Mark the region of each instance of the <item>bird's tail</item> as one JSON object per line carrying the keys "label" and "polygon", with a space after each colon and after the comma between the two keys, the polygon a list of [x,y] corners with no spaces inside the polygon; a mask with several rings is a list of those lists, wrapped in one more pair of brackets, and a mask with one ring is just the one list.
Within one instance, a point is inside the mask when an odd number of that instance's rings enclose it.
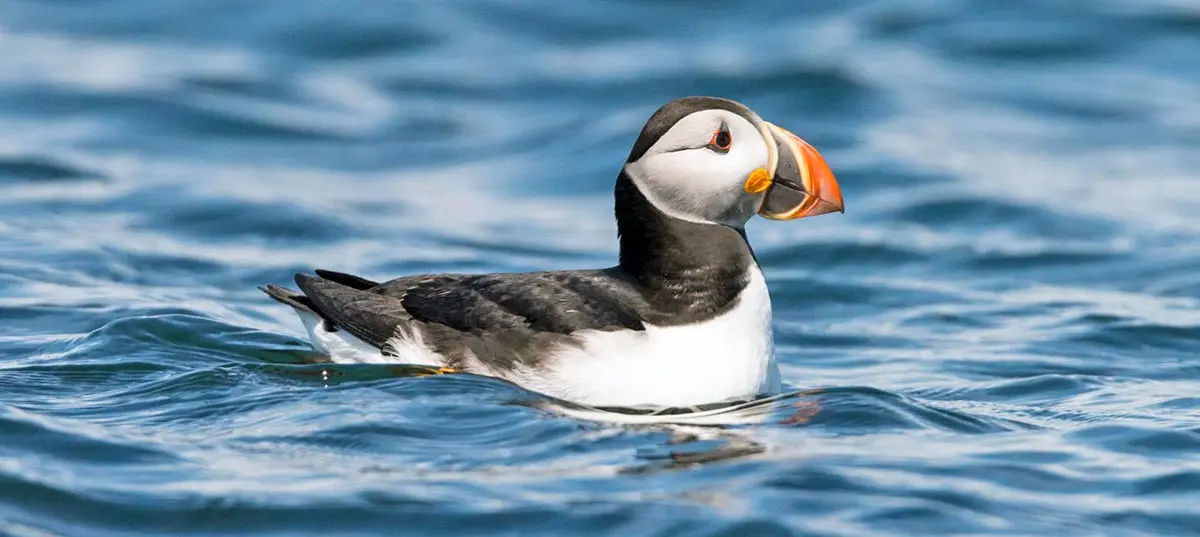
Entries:
{"label": "bird's tail", "polygon": [[258,288],[273,299],[301,311],[307,312],[322,317],[318,311],[313,306],[309,298],[298,292],[273,284],[263,285]]}

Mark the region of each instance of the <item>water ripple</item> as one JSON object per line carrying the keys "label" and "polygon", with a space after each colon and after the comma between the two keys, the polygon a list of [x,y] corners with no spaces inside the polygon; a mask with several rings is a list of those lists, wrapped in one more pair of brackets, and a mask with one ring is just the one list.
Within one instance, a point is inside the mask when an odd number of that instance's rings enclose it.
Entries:
{"label": "water ripple", "polygon": [[[0,535],[311,534],[784,535],[1013,534],[1191,534],[1200,524],[1193,505],[1200,490],[1200,401],[1196,395],[1200,325],[1198,156],[1200,16],[1187,1],[1104,0],[1091,7],[1042,2],[895,1],[814,4],[588,0],[577,2],[193,2],[0,2],[0,244]],[[311,350],[295,318],[253,288],[316,266],[379,277],[434,271],[509,271],[600,266],[614,261],[611,184],[642,121],[662,102],[686,94],[720,94],[740,100],[819,147],[839,176],[850,212],[796,223],[753,222],[748,231],[772,289],[776,345],[787,393],[727,407],[646,411],[580,408],[492,379],[393,365],[335,366]]]}

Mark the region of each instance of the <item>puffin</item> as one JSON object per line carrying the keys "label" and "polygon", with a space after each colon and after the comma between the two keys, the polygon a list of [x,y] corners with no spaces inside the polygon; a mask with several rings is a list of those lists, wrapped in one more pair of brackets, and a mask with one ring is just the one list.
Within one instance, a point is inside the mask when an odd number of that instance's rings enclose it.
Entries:
{"label": "puffin", "polygon": [[745,224],[756,214],[771,220],[792,220],[845,210],[841,190],[824,158],[813,146],[735,101],[714,97],[686,97],[664,104],[646,121],[615,181],[614,196],[619,248],[617,264],[608,268],[515,273],[409,275],[381,282],[326,269],[294,276],[298,291],[272,284],[259,288],[271,298],[295,309],[315,349],[337,363],[398,363],[426,366],[438,373],[466,373],[499,378],[561,400],[601,408],[677,408],[748,400],[780,391],[781,378],[774,354],[771,304],[766,281],[745,233]]}

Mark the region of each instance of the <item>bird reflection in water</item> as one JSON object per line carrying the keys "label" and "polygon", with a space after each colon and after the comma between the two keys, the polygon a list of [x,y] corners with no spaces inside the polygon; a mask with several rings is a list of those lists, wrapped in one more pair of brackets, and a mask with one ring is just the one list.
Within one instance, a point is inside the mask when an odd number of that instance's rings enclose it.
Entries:
{"label": "bird reflection in water", "polygon": [[819,414],[821,407],[818,397],[822,390],[803,390],[751,400],[684,408],[643,409],[635,408],[597,408],[548,398],[522,403],[557,414],[592,421],[611,423],[638,430],[669,432],[671,436],[664,446],[640,451],[638,457],[650,463],[623,469],[621,473],[642,473],[689,468],[715,462],[732,460],[762,454],[768,450],[767,446],[753,438],[751,425],[773,425],[789,427],[806,425]]}

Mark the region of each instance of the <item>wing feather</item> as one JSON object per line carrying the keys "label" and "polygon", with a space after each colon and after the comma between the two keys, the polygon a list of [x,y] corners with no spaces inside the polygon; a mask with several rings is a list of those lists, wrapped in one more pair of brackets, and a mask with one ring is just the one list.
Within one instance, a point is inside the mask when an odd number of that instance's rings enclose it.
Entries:
{"label": "wing feather", "polygon": [[344,273],[320,269],[316,269],[315,272],[319,277],[359,290],[366,290],[378,286],[379,283],[355,275]]}
{"label": "wing feather", "polygon": [[404,323],[412,321],[412,317],[406,312],[402,303],[394,298],[352,288],[337,282],[303,274],[297,274],[295,278],[297,284],[308,298],[316,311],[335,325],[345,329],[360,339],[381,349],[385,347],[388,340],[396,335],[396,329]]}

